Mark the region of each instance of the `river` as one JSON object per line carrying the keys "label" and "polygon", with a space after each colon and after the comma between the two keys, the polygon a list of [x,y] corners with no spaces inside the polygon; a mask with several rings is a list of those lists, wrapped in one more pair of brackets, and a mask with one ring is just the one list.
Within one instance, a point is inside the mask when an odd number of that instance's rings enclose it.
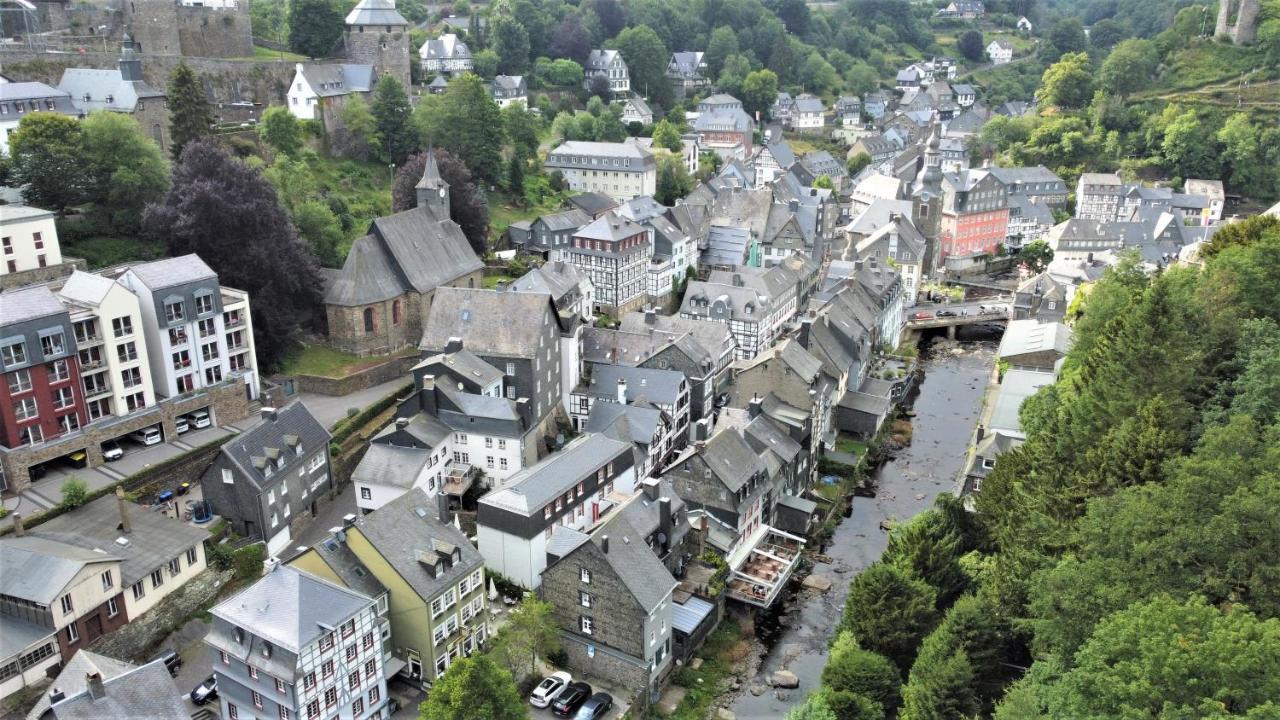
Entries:
{"label": "river", "polygon": [[[826,661],[826,646],[838,624],[851,577],[878,559],[887,545],[887,535],[878,528],[883,520],[905,520],[932,506],[937,493],[953,491],[955,478],[962,469],[994,361],[995,342],[988,339],[961,343],[938,343],[923,351],[921,358],[924,375],[914,400],[913,438],[911,444],[874,472],[878,490],[874,498],[854,497],[850,516],[841,522],[827,551],[833,564],[818,563],[812,572],[831,578],[834,586],[825,595],[804,591],[779,615],[757,619],[757,634],[768,649],[756,674],[729,707],[739,720],[774,720],[784,717],[787,711],[820,685],[820,672]],[[792,671],[801,681],[800,689],[777,691],[768,686],[771,673],[782,668]],[[750,690],[765,690],[758,697]]]}

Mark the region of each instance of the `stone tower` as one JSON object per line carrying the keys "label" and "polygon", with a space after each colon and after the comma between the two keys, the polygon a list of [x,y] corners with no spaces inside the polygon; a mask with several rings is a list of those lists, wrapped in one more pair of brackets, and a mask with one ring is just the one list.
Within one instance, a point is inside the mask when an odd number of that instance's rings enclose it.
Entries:
{"label": "stone tower", "polygon": [[942,205],[942,161],[940,149],[941,125],[935,118],[924,154],[924,163],[919,172],[912,189],[912,220],[916,227],[926,239],[926,249],[922,271],[925,276],[932,275],[938,268],[940,256],[940,240]]}
{"label": "stone tower", "polygon": [[394,0],[361,0],[345,19],[344,42],[346,56],[352,63],[373,65],[377,76],[389,75],[401,82],[407,92],[410,86],[410,54],[409,22],[396,10]]}
{"label": "stone tower", "polygon": [[436,220],[440,221],[450,219],[450,186],[440,175],[433,150],[427,149],[423,178],[415,185],[418,206],[427,208]]}
{"label": "stone tower", "polygon": [[[1260,0],[1220,0],[1215,30],[1215,37],[1228,39],[1237,45],[1248,45],[1254,42],[1257,34],[1260,11]],[[1231,22],[1233,13],[1235,17],[1235,24]]]}

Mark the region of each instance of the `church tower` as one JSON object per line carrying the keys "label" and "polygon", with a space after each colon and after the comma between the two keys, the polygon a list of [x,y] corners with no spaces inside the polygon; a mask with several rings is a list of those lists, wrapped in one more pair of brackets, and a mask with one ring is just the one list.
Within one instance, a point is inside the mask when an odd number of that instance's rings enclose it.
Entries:
{"label": "church tower", "polygon": [[426,153],[426,159],[423,176],[415,187],[418,206],[426,209],[431,212],[435,219],[440,221],[450,219],[450,186],[440,175],[433,150],[429,148]]}
{"label": "church tower", "polygon": [[352,63],[372,65],[377,76],[392,75],[410,92],[410,58],[409,22],[396,10],[394,0],[361,0],[345,18],[344,43],[346,56]]}
{"label": "church tower", "polygon": [[940,268],[940,241],[942,202],[942,162],[940,149],[941,123],[935,119],[933,123],[924,156],[924,163],[913,185],[912,196],[913,211],[912,220],[916,227],[926,239],[926,249],[922,271],[927,278]]}

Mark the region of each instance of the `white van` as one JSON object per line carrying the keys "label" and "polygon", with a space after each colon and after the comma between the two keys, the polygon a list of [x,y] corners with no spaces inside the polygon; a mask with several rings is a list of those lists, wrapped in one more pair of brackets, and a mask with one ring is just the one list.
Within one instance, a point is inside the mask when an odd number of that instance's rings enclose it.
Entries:
{"label": "white van", "polygon": [[189,414],[189,418],[193,426],[198,429],[206,428],[211,426],[211,420],[208,410],[201,409]]}
{"label": "white van", "polygon": [[130,439],[142,445],[149,446],[161,443],[163,439],[161,432],[157,426],[151,426],[134,432],[129,435]]}

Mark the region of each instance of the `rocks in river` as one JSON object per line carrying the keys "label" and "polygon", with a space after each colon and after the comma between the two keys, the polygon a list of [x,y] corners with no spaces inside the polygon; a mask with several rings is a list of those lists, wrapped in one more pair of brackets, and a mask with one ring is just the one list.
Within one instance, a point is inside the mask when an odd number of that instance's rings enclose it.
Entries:
{"label": "rocks in river", "polygon": [[832,585],[832,581],[824,576],[815,574],[810,574],[802,583],[805,588],[825,593],[831,589]]}
{"label": "rocks in river", "polygon": [[754,683],[749,687],[749,692],[754,696],[759,697],[765,692],[766,688],[760,684]]}
{"label": "rocks in river", "polygon": [[791,672],[786,670],[780,670],[774,672],[771,677],[771,684],[776,688],[784,688],[791,689],[798,688],[800,683],[798,676]]}
{"label": "rocks in river", "polygon": [[736,720],[736,715],[731,711],[726,708],[719,708],[716,714],[717,720]]}
{"label": "rocks in river", "polygon": [[917,501],[925,499],[926,495],[923,493],[918,493],[914,496]]}

